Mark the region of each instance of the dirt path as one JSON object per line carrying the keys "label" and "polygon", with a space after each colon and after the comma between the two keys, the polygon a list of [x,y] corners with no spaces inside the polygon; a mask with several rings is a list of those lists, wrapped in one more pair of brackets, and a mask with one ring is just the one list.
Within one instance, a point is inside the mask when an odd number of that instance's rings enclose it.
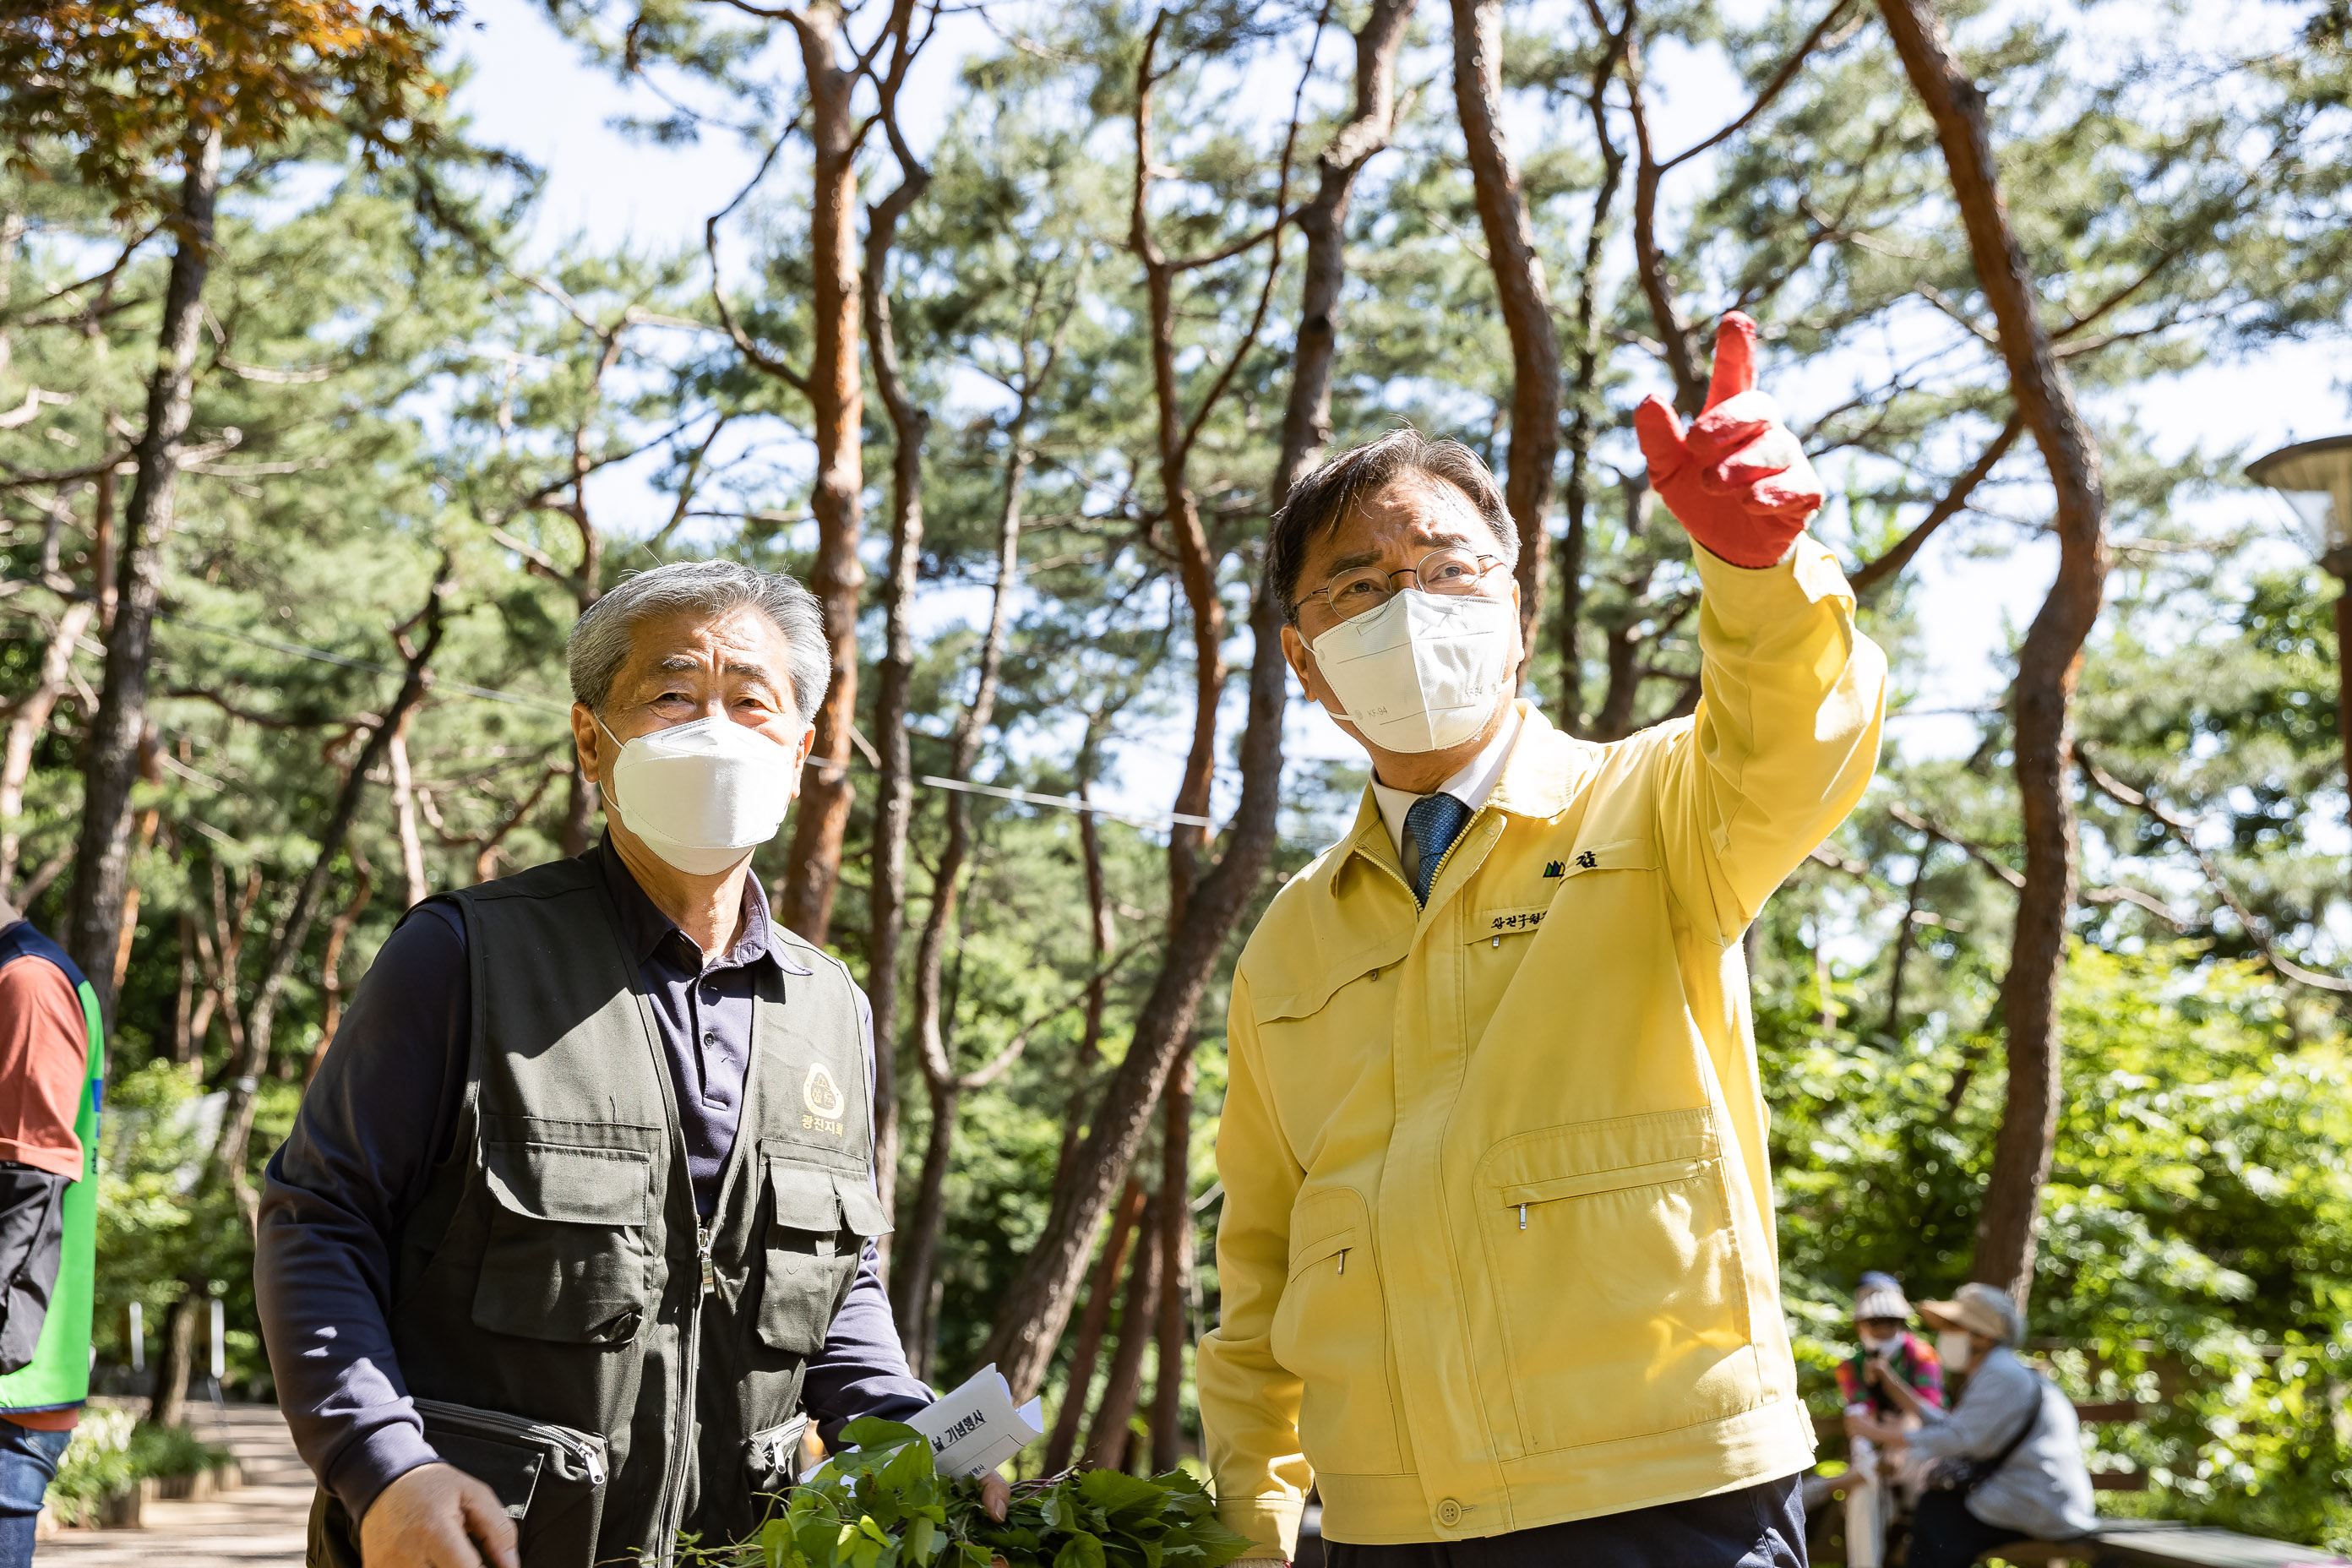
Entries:
{"label": "dirt path", "polygon": [[122,1531],[65,1531],[38,1543],[36,1558],[57,1568],[287,1568],[301,1562],[313,1484],[275,1406],[231,1405],[225,1415],[191,1402],[191,1424],[200,1436],[232,1449],[243,1469],[243,1485],[204,1502],[157,1500],[146,1506],[142,1529]]}

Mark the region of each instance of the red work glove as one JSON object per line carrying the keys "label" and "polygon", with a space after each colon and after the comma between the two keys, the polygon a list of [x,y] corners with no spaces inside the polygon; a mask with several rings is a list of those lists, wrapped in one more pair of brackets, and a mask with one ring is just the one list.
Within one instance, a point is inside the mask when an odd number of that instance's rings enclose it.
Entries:
{"label": "red work glove", "polygon": [[1791,431],[1780,421],[1776,403],[1755,387],[1755,321],[1735,310],[1722,319],[1706,408],[1685,433],[1675,411],[1655,395],[1646,398],[1634,414],[1635,431],[1649,468],[1650,484],[1696,542],[1727,562],[1749,569],[1775,566],[1824,498],[1823,489]]}

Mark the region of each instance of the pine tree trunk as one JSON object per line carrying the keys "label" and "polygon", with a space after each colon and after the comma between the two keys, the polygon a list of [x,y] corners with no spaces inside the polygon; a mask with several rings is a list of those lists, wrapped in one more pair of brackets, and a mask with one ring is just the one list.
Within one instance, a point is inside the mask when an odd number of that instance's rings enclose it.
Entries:
{"label": "pine tree trunk", "polygon": [[936,1348],[928,1329],[944,1206],[944,1184],[951,1162],[954,1132],[960,1110],[961,1091],[954,1081],[927,1080],[931,1119],[907,1245],[893,1283],[894,1307],[911,1368],[918,1379],[930,1377]]}
{"label": "pine tree trunk", "polygon": [[1598,296],[1610,232],[1610,218],[1626,157],[1610,134],[1606,90],[1626,52],[1633,31],[1632,0],[1628,0],[1628,17],[1591,71],[1587,104],[1601,159],[1601,177],[1595,189],[1577,282],[1573,331],[1574,369],[1569,384],[1568,470],[1563,491],[1565,527],[1559,552],[1559,655],[1560,672],[1560,728],[1582,736],[1581,581],[1588,547],[1591,498],[1591,447],[1606,411],[1600,383],[1602,339],[1598,316]]}
{"label": "pine tree trunk", "polygon": [[34,750],[46,730],[56,703],[67,685],[74,647],[89,627],[98,609],[94,602],[80,601],[64,606],[44,652],[35,687],[17,700],[9,714],[4,749],[0,749],[0,897],[5,897],[15,886],[21,845],[19,824]]}
{"label": "pine tree trunk", "polygon": [[564,857],[576,857],[585,852],[593,839],[593,822],[598,798],[598,785],[587,779],[576,756],[571,764],[565,810],[559,836],[560,847]]}
{"label": "pine tree trunk", "polygon": [[1162,1195],[1148,1199],[1139,1226],[1138,1241],[1120,1316],[1118,1342],[1103,1398],[1089,1428],[1084,1460],[1090,1468],[1127,1468],[1131,1435],[1131,1422],[1140,1388],[1143,1352],[1155,1337],[1155,1307],[1159,1297],[1162,1258],[1160,1223]]}
{"label": "pine tree trunk", "polygon": [[1139,1180],[1129,1175],[1111,1221],[1111,1228],[1096,1268],[1076,1341],[1065,1394],[1048,1440],[1043,1473],[1054,1475],[1067,1468],[1076,1447],[1111,1310],[1136,1226],[1140,1221],[1147,1200]]}
{"label": "pine tree trunk", "polygon": [[[898,361],[887,268],[898,222],[929,181],[920,167],[902,159],[903,181],[884,201],[869,207],[862,298],[866,340],[878,391],[891,422],[894,438],[889,555],[885,597],[886,645],[879,668],[875,737],[880,759],[871,848],[866,988],[872,1007],[876,1082],[874,1107],[876,1178],[884,1212],[895,1213],[899,1109],[896,1088],[899,1000],[898,966],[907,903],[908,841],[912,814],[912,760],[908,719],[914,651],[910,620],[925,530],[920,480],[929,414],[911,400]],[[892,1270],[892,1237],[883,1237],[877,1248],[886,1284]]]}
{"label": "pine tree trunk", "polygon": [[1502,0],[1452,0],[1455,96],[1482,227],[1514,363],[1506,500],[1520,542],[1517,567],[1523,641],[1522,675],[1538,645],[1549,544],[1545,521],[1559,444],[1560,356],[1542,263],[1536,247],[1526,200],[1501,119],[1500,69]]}
{"label": "pine tree trunk", "polygon": [[397,839],[401,851],[404,882],[404,910],[424,901],[429,893],[418,826],[415,786],[407,749],[407,733],[415,718],[415,710],[410,709],[394,729],[386,753]]}
{"label": "pine tree trunk", "polygon": [[[934,876],[931,902],[919,946],[915,979],[916,1031],[933,1112],[923,1173],[895,1304],[904,1333],[914,1309],[928,1301],[934,1281],[938,1232],[943,1217],[943,1186],[951,1159],[957,1110],[962,1093],[981,1087],[982,1079],[958,1075],[953,1063],[951,1003],[943,999],[944,962],[963,871],[971,848],[968,795],[950,791],[947,806],[949,837]],[[992,717],[1011,626],[1013,590],[1017,580],[1022,508],[1030,457],[1023,443],[1031,399],[1024,391],[1013,417],[999,525],[999,552],[990,622],[983,637],[973,698],[957,721],[950,775],[960,782],[969,777]],[[926,1342],[921,1350],[928,1364],[929,1347]]]}
{"label": "pine tree trunk", "polygon": [[[1086,1126],[1093,1075],[1098,1065],[1108,993],[1109,955],[1115,933],[1108,900],[1097,819],[1092,811],[1076,813],[1088,914],[1092,981],[1085,999],[1081,1038],[1068,1074],[1071,1084],[1066,1105],[1065,1122],[1050,1192],[1054,1202],[1062,1201]],[[1077,755],[1076,793],[1080,802],[1088,801],[1098,758],[1099,741],[1108,723],[1111,710],[1106,708],[1092,713]]]}
{"label": "pine tree trunk", "polygon": [[113,1029],[115,988],[111,982],[129,885],[131,792],[137,774],[139,744],[146,727],[152,620],[160,600],[164,542],[172,526],[183,439],[189,429],[195,359],[202,319],[201,298],[211,258],[221,150],[217,131],[189,139],[175,243],[164,299],[155,369],[150,380],[145,427],[134,452],[136,477],[125,516],[116,614],[108,643],[102,687],[89,741],[81,824],[66,932],[68,951],[96,988],[106,1027]]}
{"label": "pine tree trunk", "polygon": [[155,1368],[148,1416],[150,1423],[163,1427],[185,1425],[185,1406],[195,1352],[198,1321],[208,1302],[209,1281],[197,1276],[184,1279],[182,1295],[167,1308],[161,1341],[161,1353]]}
{"label": "pine tree trunk", "polygon": [[1177,1062],[1162,1102],[1163,1158],[1160,1227],[1162,1276],[1157,1315],[1158,1373],[1150,1420],[1151,1468],[1158,1472],[1174,1468],[1182,1451],[1181,1398],[1186,1349],[1191,1342],[1190,1311],[1192,1279],[1192,1217],[1190,1205],[1190,1132],[1197,1071],[1190,1053]]}
{"label": "pine tree trunk", "polygon": [[857,554],[861,523],[863,405],[860,374],[860,282],[856,238],[857,119],[853,99],[861,73],[840,63],[843,16],[839,0],[820,0],[793,15],[809,90],[814,177],[811,237],[814,357],[808,380],[817,468],[812,507],[818,527],[818,548],[809,584],[824,609],[831,673],[828,689],[814,716],[815,739],[798,805],[790,858],[775,912],[783,924],[815,944],[827,942],[853,791],[849,775],[858,669],[857,623],[864,574]]}
{"label": "pine tree trunk", "polygon": [[2010,967],[2000,990],[2008,1062],[2007,1100],[1979,1227],[1972,1279],[2008,1289],[2021,1306],[2031,1294],[2040,1202],[2052,1161],[2058,1117],[2061,1058],[2057,1024],[2058,990],[2078,874],[2075,816],[2069,788],[2073,745],[2071,709],[2081,652],[2099,614],[2108,561],[2100,456],[2035,310],[2036,284],[2002,203],[1983,95],[1959,67],[1931,0],[1881,0],[1881,10],[1907,74],[1935,122],[1979,279],[1993,311],[2014,402],[2042,454],[2055,490],[2060,561],[2056,580],[2021,647],[2013,694],[2016,769],[2026,854]]}

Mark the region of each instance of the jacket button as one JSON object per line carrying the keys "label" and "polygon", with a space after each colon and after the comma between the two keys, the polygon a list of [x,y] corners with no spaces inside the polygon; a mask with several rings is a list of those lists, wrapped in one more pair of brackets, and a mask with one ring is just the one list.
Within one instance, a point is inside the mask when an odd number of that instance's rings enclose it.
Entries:
{"label": "jacket button", "polygon": [[1442,1528],[1452,1529],[1459,1524],[1465,1512],[1464,1507],[1455,1500],[1447,1498],[1438,1503],[1435,1510],[1435,1521]]}

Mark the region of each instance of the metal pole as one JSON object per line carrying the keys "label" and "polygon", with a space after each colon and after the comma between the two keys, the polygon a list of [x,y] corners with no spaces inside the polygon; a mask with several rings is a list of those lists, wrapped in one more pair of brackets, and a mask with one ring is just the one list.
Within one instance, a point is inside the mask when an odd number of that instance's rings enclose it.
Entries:
{"label": "metal pole", "polygon": [[2339,592],[2333,609],[2338,645],[2338,670],[2339,694],[2337,721],[2345,758],[2347,790],[2352,790],[2352,545],[2341,545],[2322,555],[2320,564],[2338,580]]}
{"label": "metal pole", "polygon": [[128,1331],[131,1370],[135,1373],[142,1373],[145,1368],[143,1336],[143,1312],[142,1302],[134,1300],[128,1305]]}
{"label": "metal pole", "polygon": [[[2320,556],[2318,563],[2338,581],[2338,592],[2334,606],[2334,622],[2337,643],[2338,705],[2336,718],[2345,766],[2344,779],[2348,795],[2352,795],[2352,542],[2332,548]],[[2339,512],[2336,521],[2339,528],[2352,521]],[[2352,818],[2352,805],[2347,805],[2347,818]]]}
{"label": "metal pole", "polygon": [[215,1295],[210,1300],[210,1394],[225,1433],[226,1429],[226,1405],[222,1380],[226,1371],[225,1350],[225,1302]]}

